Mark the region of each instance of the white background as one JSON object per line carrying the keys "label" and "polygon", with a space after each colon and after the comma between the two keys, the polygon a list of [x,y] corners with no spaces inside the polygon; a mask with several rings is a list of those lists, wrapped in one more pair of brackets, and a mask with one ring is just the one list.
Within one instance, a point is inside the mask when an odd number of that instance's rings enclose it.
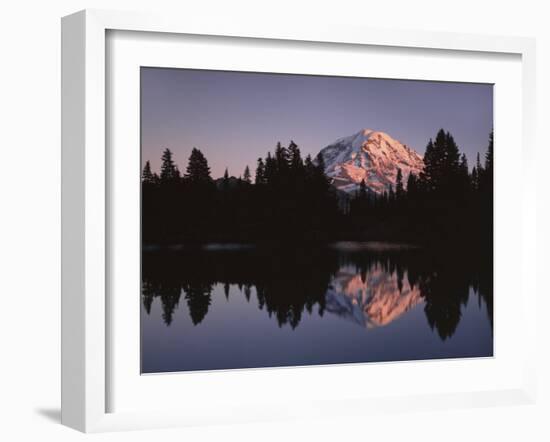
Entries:
{"label": "white background", "polygon": [[548,234],[542,227],[550,225],[548,217],[548,175],[545,164],[549,164],[548,138],[543,135],[550,119],[549,93],[550,69],[550,30],[543,2],[527,0],[520,2],[465,0],[450,2],[419,0],[413,2],[389,0],[376,2],[340,0],[324,7],[321,3],[291,0],[263,1],[181,1],[101,0],[40,2],[21,0],[0,8],[0,45],[2,60],[0,71],[0,147],[2,166],[0,177],[0,265],[2,306],[0,313],[1,368],[0,373],[0,438],[4,440],[78,440],[89,437],[99,440],[150,440],[155,437],[170,440],[326,440],[360,438],[364,439],[462,441],[468,438],[502,440],[549,440],[550,397],[549,322],[547,316],[549,291],[539,282],[540,305],[538,309],[540,334],[539,403],[532,406],[429,412],[414,412],[334,420],[290,422],[84,436],[59,425],[60,221],[60,34],[59,17],[86,7],[162,11],[167,8],[175,13],[209,15],[215,20],[266,20],[296,23],[296,27],[314,20],[319,23],[344,23],[381,27],[536,36],[538,40],[538,61],[539,193],[539,268],[540,281],[547,256]]}

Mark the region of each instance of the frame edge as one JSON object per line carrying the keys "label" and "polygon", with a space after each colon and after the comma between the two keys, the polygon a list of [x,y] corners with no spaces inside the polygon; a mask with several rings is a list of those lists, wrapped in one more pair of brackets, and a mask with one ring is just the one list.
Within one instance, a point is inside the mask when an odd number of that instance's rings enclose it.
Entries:
{"label": "frame edge", "polygon": [[62,138],[61,215],[62,221],[61,244],[61,287],[62,293],[61,314],[62,318],[61,331],[61,423],[72,428],[84,431],[86,406],[85,401],[85,321],[84,312],[85,296],[84,287],[85,279],[84,264],[85,244],[84,178],[85,134],[85,11],[80,11],[62,19],[61,26],[62,57],[61,62],[61,81],[62,85],[61,100]]}
{"label": "frame edge", "polygon": [[61,187],[62,217],[61,247],[62,263],[61,269],[62,309],[61,346],[62,350],[61,371],[61,420],[62,424],[83,432],[94,431],[105,416],[106,397],[105,286],[105,186],[105,26],[88,11],[84,10],[62,18],[62,95],[62,183]]}
{"label": "frame edge", "polygon": [[[523,142],[529,169],[534,165],[536,134],[526,129],[534,129],[534,118],[536,89],[535,74],[536,43],[534,38],[409,31],[375,30],[359,35],[357,29],[349,30],[335,41],[335,34],[279,31],[279,38],[271,30],[263,31],[253,26],[239,32],[229,26],[213,29],[186,21],[176,23],[173,19],[130,12],[93,9],[72,14],[62,18],[62,199],[62,331],[62,409],[61,418],[62,424],[84,432],[127,430],[134,428],[153,428],[185,425],[178,416],[150,418],[150,422],[139,422],[138,415],[106,414],[106,379],[105,300],[105,201],[105,33],[107,29],[134,31],[165,32],[184,32],[227,36],[344,43],[369,44],[381,46],[426,47],[441,49],[521,54],[523,58],[524,92]],[[534,403],[536,395],[536,359],[533,351],[528,351],[527,375],[523,389],[510,392],[495,392],[495,397],[502,395],[512,398],[513,403]],[[529,237],[525,250],[536,250],[536,237]],[[430,45],[430,38],[438,38],[439,44]],[[498,406],[490,399],[487,404],[477,406]],[[469,399],[466,406],[474,406]]]}

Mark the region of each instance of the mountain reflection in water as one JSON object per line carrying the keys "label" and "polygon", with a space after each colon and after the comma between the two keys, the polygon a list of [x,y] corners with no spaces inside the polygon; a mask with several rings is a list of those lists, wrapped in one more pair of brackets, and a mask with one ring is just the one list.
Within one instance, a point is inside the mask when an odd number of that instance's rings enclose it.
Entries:
{"label": "mountain reflection in water", "polygon": [[[352,362],[492,355],[492,260],[481,254],[466,254],[455,251],[440,252],[381,244],[345,243],[328,247],[260,248],[218,247],[144,251],[142,258],[142,370],[146,372]],[[340,340],[353,336],[355,348],[337,349]],[[464,315],[466,323],[463,336],[453,339]],[[235,347],[219,351],[216,341]],[[376,344],[372,344],[373,337],[363,337],[378,329]],[[253,346],[254,350],[243,355],[239,351]],[[415,337],[419,343],[410,346]],[[317,346],[322,339],[323,348]]]}
{"label": "mountain reflection in water", "polygon": [[365,274],[357,274],[355,268],[343,268],[334,277],[327,291],[326,296],[327,311],[351,319],[359,324],[368,328],[387,325],[412,308],[423,302],[419,287],[410,285],[406,274],[400,279],[396,273],[391,274],[385,271],[381,265],[377,263]]}

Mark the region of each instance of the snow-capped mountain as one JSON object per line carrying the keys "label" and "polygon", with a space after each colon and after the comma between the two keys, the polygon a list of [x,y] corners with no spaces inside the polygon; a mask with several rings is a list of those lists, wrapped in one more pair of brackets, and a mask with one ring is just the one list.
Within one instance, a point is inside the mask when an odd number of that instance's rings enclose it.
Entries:
{"label": "snow-capped mountain", "polygon": [[405,187],[409,173],[419,174],[424,165],[422,156],[406,145],[394,139],[386,133],[369,129],[363,129],[355,134],[347,137],[340,138],[320,151],[325,163],[325,173],[331,178],[335,187],[346,192],[351,192],[356,190],[363,179],[370,190],[379,193],[389,189],[390,185],[395,189],[398,168],[401,169]]}

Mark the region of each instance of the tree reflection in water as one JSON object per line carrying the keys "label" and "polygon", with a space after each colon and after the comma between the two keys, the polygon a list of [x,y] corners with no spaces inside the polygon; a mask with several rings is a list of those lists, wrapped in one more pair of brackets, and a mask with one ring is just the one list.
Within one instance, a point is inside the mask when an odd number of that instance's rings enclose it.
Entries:
{"label": "tree reflection in water", "polygon": [[252,302],[254,292],[259,309],[277,321],[279,327],[288,326],[294,329],[299,326],[304,312],[321,316],[326,312],[344,317],[368,328],[384,326],[405,314],[415,306],[422,304],[428,324],[444,341],[454,334],[461,319],[462,308],[469,300],[471,288],[478,298],[477,302],[486,304],[491,329],[493,317],[492,256],[482,253],[469,253],[458,250],[444,252],[410,248],[362,247],[359,243],[337,247],[249,248],[211,251],[198,248],[181,250],[144,251],[142,263],[142,300],[144,309],[149,315],[155,298],[161,301],[163,322],[168,326],[172,323],[174,313],[182,299],[187,303],[192,323],[197,326],[207,319],[214,286],[221,283],[226,298],[230,302],[230,285],[238,285],[247,301]]}

